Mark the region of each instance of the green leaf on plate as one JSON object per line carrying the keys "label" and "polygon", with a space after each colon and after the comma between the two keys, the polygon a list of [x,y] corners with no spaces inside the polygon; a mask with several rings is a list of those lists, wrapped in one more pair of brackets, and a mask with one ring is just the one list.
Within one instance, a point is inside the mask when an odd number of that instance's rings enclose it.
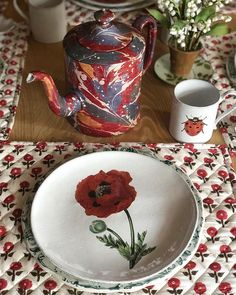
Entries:
{"label": "green leaf on plate", "polygon": [[98,240],[102,242],[107,246],[111,248],[118,248],[119,246],[119,241],[117,239],[113,238],[113,237],[110,233],[107,237],[107,235],[100,236],[96,236]]}
{"label": "green leaf on plate", "polygon": [[129,261],[132,259],[132,253],[131,248],[126,242],[126,245],[120,245],[118,248],[118,250],[122,257],[123,257]]}

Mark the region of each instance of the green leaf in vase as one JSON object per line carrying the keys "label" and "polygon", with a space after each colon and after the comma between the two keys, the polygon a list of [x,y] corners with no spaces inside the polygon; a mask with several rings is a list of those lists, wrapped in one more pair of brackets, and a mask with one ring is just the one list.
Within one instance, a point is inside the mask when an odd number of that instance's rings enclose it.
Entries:
{"label": "green leaf in vase", "polygon": [[205,21],[209,19],[210,18],[214,17],[216,13],[216,9],[214,5],[211,6],[207,7],[206,7],[202,9],[196,17],[195,20],[197,22]]}
{"label": "green leaf in vase", "polygon": [[181,20],[176,20],[173,25],[172,28],[175,28],[176,30],[180,30],[184,28],[189,23],[187,21]]}
{"label": "green leaf in vase", "polygon": [[170,24],[168,18],[164,15],[158,10],[156,9],[150,9],[152,8],[148,9],[147,10],[151,16],[153,16],[163,27],[167,27],[168,28]]}
{"label": "green leaf in vase", "polygon": [[227,25],[228,24],[222,23],[218,23],[212,26],[210,31],[206,34],[208,35],[218,37],[218,36],[222,36],[228,33],[229,33],[229,29]]}

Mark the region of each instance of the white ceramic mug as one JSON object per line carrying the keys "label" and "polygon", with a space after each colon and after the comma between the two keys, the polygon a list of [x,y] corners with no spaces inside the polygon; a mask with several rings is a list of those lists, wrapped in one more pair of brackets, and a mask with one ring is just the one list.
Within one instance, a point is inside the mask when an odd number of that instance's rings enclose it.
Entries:
{"label": "white ceramic mug", "polygon": [[236,104],[218,116],[217,113],[219,105],[227,95],[236,95],[236,91],[232,90],[227,91],[221,96],[218,89],[210,83],[206,81],[195,79],[191,79],[189,80],[185,80],[177,84],[174,90],[174,93],[170,118],[169,130],[171,135],[179,142],[196,143],[206,143],[212,136],[213,130],[216,129],[216,124],[236,108]]}
{"label": "white ceramic mug", "polygon": [[67,31],[67,24],[66,19],[65,4],[64,0],[28,0],[29,10],[29,18],[23,13],[18,4],[17,0],[13,0],[13,4],[16,11],[30,24],[30,28],[32,32],[33,36],[35,40],[44,43],[53,43],[57,42],[62,41]]}

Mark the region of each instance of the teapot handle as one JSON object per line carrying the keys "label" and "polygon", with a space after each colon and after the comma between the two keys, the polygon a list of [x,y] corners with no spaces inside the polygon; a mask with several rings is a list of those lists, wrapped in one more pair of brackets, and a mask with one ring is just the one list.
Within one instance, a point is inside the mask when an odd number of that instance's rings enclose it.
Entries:
{"label": "teapot handle", "polygon": [[157,31],[157,27],[156,20],[150,16],[145,15],[141,15],[143,16],[140,16],[134,21],[133,26],[135,28],[141,32],[142,32],[145,26],[147,25],[148,27],[148,31],[146,43],[146,49],[144,58],[144,62],[143,71],[145,72],[151,64],[154,53],[156,43]]}

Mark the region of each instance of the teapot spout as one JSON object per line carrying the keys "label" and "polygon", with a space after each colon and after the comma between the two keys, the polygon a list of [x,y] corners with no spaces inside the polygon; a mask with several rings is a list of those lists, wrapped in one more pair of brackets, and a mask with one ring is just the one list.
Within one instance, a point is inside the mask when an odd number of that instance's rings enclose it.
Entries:
{"label": "teapot spout", "polygon": [[28,74],[28,75],[26,79],[27,84],[37,80],[42,81],[49,100],[49,106],[50,108],[56,115],[64,117],[70,116],[79,111],[82,109],[82,99],[79,93],[80,92],[71,92],[65,96],[61,96],[58,91],[56,86],[51,76],[48,74],[44,72],[38,71],[33,71]]}

